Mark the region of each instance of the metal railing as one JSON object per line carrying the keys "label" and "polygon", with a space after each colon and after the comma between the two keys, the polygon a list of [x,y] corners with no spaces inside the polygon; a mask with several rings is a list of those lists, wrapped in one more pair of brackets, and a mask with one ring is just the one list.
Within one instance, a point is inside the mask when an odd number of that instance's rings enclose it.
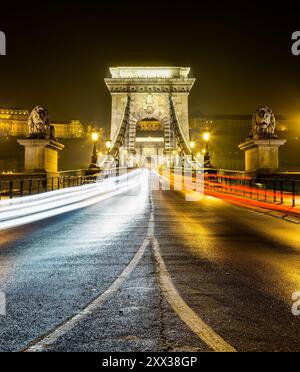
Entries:
{"label": "metal railing", "polygon": [[29,178],[0,180],[0,200],[7,199],[12,199],[16,197],[21,197],[33,195],[56,190],[74,187],[82,185],[93,182],[96,182],[98,176],[65,176],[67,177],[37,178]]}
{"label": "metal railing", "polygon": [[115,169],[106,169],[97,174],[88,175],[84,175],[85,171],[64,171],[55,177],[48,177],[44,174],[32,174],[28,175],[24,174],[17,174],[4,177],[0,177],[0,200],[34,195],[57,190],[75,187],[97,182],[100,182],[109,177],[113,177],[123,173],[128,170],[121,168]]}
{"label": "metal railing", "polygon": [[300,206],[300,180],[279,178],[258,178],[256,179],[248,177],[230,176],[215,174],[207,174],[205,177],[205,186],[206,190],[235,195],[250,199],[254,199],[258,201],[273,203],[295,207]]}
{"label": "metal railing", "polygon": [[[271,176],[267,177],[261,177],[253,178],[242,174],[242,172],[232,171],[219,171],[216,169],[201,169],[174,167],[176,168],[168,168],[171,175],[177,174],[183,178],[186,177],[190,177],[188,173],[185,176],[185,171],[189,170],[192,175],[193,182],[202,182],[201,177],[196,181],[196,175],[198,172],[204,176],[204,191],[216,194],[226,194],[240,197],[246,199],[255,200],[260,202],[271,203],[293,208],[300,207],[300,179],[293,178],[283,177],[279,174],[276,175],[276,178]],[[160,168],[159,172],[162,176],[162,171]],[[292,174],[289,176],[296,176]]]}

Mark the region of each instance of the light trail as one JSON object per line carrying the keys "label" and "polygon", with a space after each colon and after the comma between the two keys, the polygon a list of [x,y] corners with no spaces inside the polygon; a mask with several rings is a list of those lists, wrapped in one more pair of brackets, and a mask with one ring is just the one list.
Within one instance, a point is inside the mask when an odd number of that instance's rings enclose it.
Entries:
{"label": "light trail", "polygon": [[4,210],[0,209],[0,231],[28,224],[89,206],[111,197],[121,194],[141,184],[143,172],[137,170],[132,173],[109,179],[100,183],[96,183],[92,185],[86,185],[73,188],[68,192],[60,190],[41,195],[37,195],[28,197],[21,203],[13,200]]}
{"label": "light trail", "polygon": [[205,195],[216,197],[216,198],[228,201],[230,203],[238,205],[244,207],[246,206],[263,208],[267,210],[285,213],[288,214],[293,214],[298,215],[300,214],[300,210],[296,208],[291,206],[273,203],[252,199],[248,199],[245,197],[234,195],[227,194],[225,193],[206,190]]}
{"label": "light trail", "polygon": [[[207,181],[210,176],[206,176],[206,181],[201,179],[197,180],[189,175],[182,176],[182,175],[171,174],[169,180],[159,174],[159,172],[153,172],[161,179],[169,183],[169,189],[176,191],[181,192],[186,196],[192,192],[194,196],[189,199],[192,201],[198,201],[202,200],[204,196],[209,196],[224,200],[230,203],[244,207],[257,208],[262,208],[271,211],[279,212],[287,214],[293,214],[298,216],[300,213],[300,209],[298,205],[293,208],[292,201],[292,195],[285,192],[282,195],[280,191],[275,192],[268,190],[262,190],[255,187],[250,188],[242,185],[233,185],[217,184],[216,181]],[[300,199],[298,194],[296,197],[296,204]],[[181,185],[183,188],[176,188],[175,185]],[[283,204],[279,202],[283,195]],[[233,179],[239,179],[236,177],[227,177]],[[217,176],[213,174],[212,178],[217,178]],[[273,202],[276,197],[277,202]]]}
{"label": "light trail", "polygon": [[[265,188],[261,185],[259,181],[257,183],[252,177],[231,176],[227,176],[216,174],[205,175],[205,188],[213,192],[223,192],[227,194],[232,194],[239,195],[245,197],[249,197],[253,200],[253,196],[256,196],[256,200],[261,200],[267,202],[277,200],[283,200],[284,203],[290,203],[292,206],[295,202],[296,205],[300,203],[300,199],[299,195],[280,189],[279,182],[277,182],[281,180],[275,180],[276,182],[275,188],[272,189],[272,184],[274,180],[269,179],[269,188]],[[248,181],[252,181],[252,185],[247,185],[245,182]],[[231,180],[239,182],[237,184],[232,184]],[[293,181],[294,180],[289,180],[291,187]],[[221,178],[221,182],[219,181]]]}
{"label": "light trail", "polygon": [[19,198],[3,200],[0,200],[0,211],[5,210],[5,207],[18,206],[22,207],[25,204],[37,202],[38,203],[43,200],[48,199],[53,197],[62,196],[68,194],[72,191],[75,192],[79,192],[83,190],[95,189],[96,185],[98,187],[104,184],[119,182],[136,176],[139,171],[139,169],[130,173],[117,177],[111,177],[97,182],[92,184],[85,185],[56,190],[34,195],[26,196]]}

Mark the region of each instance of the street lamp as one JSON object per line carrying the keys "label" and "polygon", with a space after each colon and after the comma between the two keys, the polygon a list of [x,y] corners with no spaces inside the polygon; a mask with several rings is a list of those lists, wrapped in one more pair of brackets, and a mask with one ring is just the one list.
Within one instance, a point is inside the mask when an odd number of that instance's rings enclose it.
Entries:
{"label": "street lamp", "polygon": [[191,141],[190,143],[190,147],[192,151],[192,161],[194,158],[194,149],[196,144],[195,141]]}
{"label": "street lamp", "polygon": [[[107,141],[106,139],[105,146],[107,150],[106,154],[109,155],[110,155],[110,151],[112,147],[112,143],[111,139],[108,139]],[[119,160],[115,159],[117,163],[119,162],[117,161]]]}
{"label": "street lamp", "polygon": [[203,135],[203,139],[205,142],[209,142],[210,138],[210,133],[208,132],[204,132]]}
{"label": "street lamp", "polygon": [[112,142],[109,138],[106,142],[106,146],[108,153],[111,148],[112,146]]}
{"label": "street lamp", "polygon": [[94,144],[98,142],[99,138],[99,133],[95,131],[92,133],[92,140],[94,143]]}
{"label": "street lamp", "polygon": [[207,131],[203,133],[203,139],[206,143],[205,149],[203,150],[204,158],[204,167],[207,168],[212,168],[211,160],[210,156],[209,147],[208,143],[209,143],[211,137],[210,132]]}
{"label": "street lamp", "polygon": [[97,147],[96,145],[99,139],[99,133],[95,130],[94,130],[91,135],[91,138],[93,142],[93,151],[91,159],[91,163],[89,167],[89,169],[93,169],[97,170],[99,169],[97,165],[98,158]]}

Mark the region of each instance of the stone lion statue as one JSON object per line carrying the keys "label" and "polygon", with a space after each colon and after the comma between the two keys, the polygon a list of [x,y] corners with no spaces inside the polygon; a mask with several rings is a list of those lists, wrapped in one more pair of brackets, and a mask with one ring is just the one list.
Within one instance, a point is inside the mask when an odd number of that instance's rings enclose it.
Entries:
{"label": "stone lion statue", "polygon": [[49,138],[50,134],[50,127],[51,129],[49,113],[47,109],[41,106],[36,106],[32,111],[28,119],[29,135],[27,136],[31,138],[44,139]]}
{"label": "stone lion statue", "polygon": [[252,132],[250,138],[257,139],[273,139],[277,138],[276,133],[275,135],[276,125],[276,121],[275,116],[271,109],[266,106],[261,106],[263,107],[258,108],[256,112],[254,114],[252,120]]}

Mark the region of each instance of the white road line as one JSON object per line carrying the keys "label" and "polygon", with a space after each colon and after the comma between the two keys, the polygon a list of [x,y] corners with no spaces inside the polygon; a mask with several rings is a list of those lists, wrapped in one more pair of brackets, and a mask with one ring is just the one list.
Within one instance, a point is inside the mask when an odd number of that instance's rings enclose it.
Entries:
{"label": "white road line", "polygon": [[105,303],[114,293],[118,291],[123,284],[129,277],[142,258],[146,250],[150,243],[150,239],[145,239],[138,251],[130,263],[122,273],[112,285],[102,294],[98,297],[92,302],[83,310],[78,314],[68,320],[53,331],[47,335],[32,343],[22,351],[27,352],[40,352],[44,350],[48,347],[54,344],[60,337],[64,335],[71,330],[80,322],[86,318],[86,317],[102,307]]}
{"label": "white road line", "polygon": [[180,295],[174,285],[160,253],[159,244],[154,236],[152,239],[152,246],[154,254],[159,270],[159,277],[161,288],[168,302],[174,311],[191,330],[214,351],[219,352],[236,352],[236,350],[224,340],[197,315],[186,303]]}
{"label": "white road line", "polygon": [[[236,352],[236,349],[229,344],[198,316],[187,304],[183,299],[174,285],[170,274],[167,269],[160,252],[160,247],[158,242],[154,235],[154,212],[151,215],[148,232],[153,252],[159,272],[160,287],[169,304],[174,311],[189,328],[195,334],[207,345],[215,352]],[[152,208],[154,211],[154,204],[151,197]]]}

